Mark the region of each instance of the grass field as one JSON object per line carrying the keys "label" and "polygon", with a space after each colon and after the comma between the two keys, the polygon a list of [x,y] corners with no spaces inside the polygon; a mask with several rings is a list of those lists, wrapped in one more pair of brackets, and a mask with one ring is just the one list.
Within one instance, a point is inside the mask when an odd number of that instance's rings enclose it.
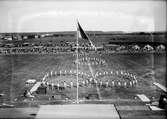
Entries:
{"label": "grass field", "polygon": [[[153,82],[157,82],[163,85],[165,84],[166,64],[166,58],[165,54],[137,54],[139,53],[133,54],[102,54],[92,53],[87,55],[87,57],[94,57],[105,60],[106,65],[79,65],[79,71],[90,75],[91,76],[95,75],[96,72],[123,70],[134,74],[137,76],[138,84],[134,87],[110,87],[102,88],[98,86],[86,85],[88,86],[79,87],[79,99],[87,99],[88,96],[90,96],[89,99],[95,100],[99,100],[99,99],[103,100],[107,99],[112,100],[140,100],[136,98],[136,94],[145,94],[149,98],[156,97],[153,99],[158,99],[161,91],[153,85]],[[9,101],[13,102],[16,98],[18,99],[23,94],[24,90],[30,88],[25,85],[26,79],[35,79],[39,81],[43,78],[46,73],[53,71],[58,71],[62,70],[63,71],[76,70],[76,65],[74,62],[77,58],[71,53],[67,54],[49,54],[41,55],[43,54],[29,55],[16,55],[0,56],[0,82],[1,80],[0,87],[0,93],[5,93],[5,97],[0,101]],[[69,99],[76,100],[76,87],[71,88],[67,88],[64,90],[48,90],[48,95],[37,95],[35,100],[48,100],[52,95],[56,95],[55,100],[62,100]],[[61,85],[64,81],[68,82],[72,81],[76,84],[76,75],[70,76],[62,75],[58,76],[48,79],[56,84],[57,80]],[[112,77],[104,76],[97,80],[105,81],[106,79],[111,80],[116,77]],[[79,82],[86,80],[84,77],[79,77]],[[83,56],[78,57],[82,58]]]}
{"label": "grass field", "polygon": [[[108,54],[89,53],[85,56],[79,56],[79,59],[85,58],[86,57],[104,60],[105,64],[89,65],[84,63],[91,63],[94,61],[88,61],[88,62],[80,60],[83,64],[78,66],[78,71],[83,73],[88,76],[83,76],[79,75],[79,82],[81,85],[82,81],[88,81],[88,84],[83,86],[79,86],[79,95],[80,105],[73,104],[80,107],[78,108],[83,110],[82,104],[88,104],[91,108],[87,108],[85,113],[89,112],[93,116],[97,114],[98,110],[96,107],[100,104],[104,105],[104,108],[99,107],[99,110],[104,112],[110,115],[114,112],[109,109],[110,113],[106,109],[106,105],[112,104],[115,110],[118,114],[121,119],[132,119],[136,118],[153,119],[162,118],[160,119],[165,119],[165,110],[159,111],[153,111],[148,108],[150,107],[146,105],[135,95],[140,94],[144,94],[151,100],[157,101],[162,91],[153,85],[153,82],[157,82],[165,86],[166,82],[166,58],[165,54],[151,54],[147,53],[143,54],[139,53],[130,54],[126,53]],[[0,108],[0,118],[30,118],[32,119],[40,117],[43,113],[46,116],[50,116],[51,111],[55,119],[55,112],[60,104],[65,107],[60,110],[56,114],[69,114],[77,114],[79,113],[75,110],[71,113],[67,107],[73,107],[72,103],[76,102],[77,93],[76,82],[76,74],[74,73],[77,69],[75,61],[76,61],[76,56],[71,53],[66,53],[62,54],[43,54],[9,55],[1,55],[0,58],[0,93],[5,93],[4,97],[0,97],[0,104],[3,102],[16,105],[14,108]],[[110,86],[110,87],[95,85],[90,83],[89,79],[94,77],[97,72],[113,71],[114,72],[118,71],[121,70],[131,73],[136,76],[138,83],[134,86],[129,86],[125,87],[121,86]],[[50,83],[63,85],[64,81],[68,84],[73,81],[73,87],[68,87],[62,90],[47,88],[47,95],[41,94],[34,94],[36,98],[26,98],[22,97],[23,93],[25,89],[30,89],[32,85],[28,86],[24,83],[29,79],[35,79],[40,82],[44,76],[48,73],[50,74],[52,71],[60,74],[49,76],[46,81]],[[125,79],[120,76],[114,75],[103,75],[95,78],[97,81],[101,81],[104,83],[108,80],[110,85],[112,81],[122,81]],[[46,108],[48,103],[53,106]],[[83,112],[85,111],[81,110],[81,115],[85,116]],[[68,72],[66,75],[59,71],[65,72],[64,71]],[[95,104],[95,108],[92,109],[92,104]],[[73,75],[68,73],[73,70]],[[44,104],[43,108],[38,105],[42,105]],[[72,110],[76,108],[70,108]]]}

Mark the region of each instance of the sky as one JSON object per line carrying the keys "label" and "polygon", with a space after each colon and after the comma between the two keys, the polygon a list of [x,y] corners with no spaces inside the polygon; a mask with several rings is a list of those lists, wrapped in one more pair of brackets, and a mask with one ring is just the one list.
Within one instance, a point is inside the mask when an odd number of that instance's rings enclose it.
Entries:
{"label": "sky", "polygon": [[76,24],[77,18],[81,25],[84,30],[95,31],[123,31],[128,32],[147,31],[145,32],[154,31],[166,31],[166,0],[123,0],[125,1],[117,0],[119,1],[113,0],[78,0],[80,1],[74,0],[62,0],[64,1],[56,0],[57,1],[50,0],[46,1],[42,0],[10,0],[4,1],[6,0],[0,0],[0,32],[38,32],[71,31],[75,31],[77,28]]}

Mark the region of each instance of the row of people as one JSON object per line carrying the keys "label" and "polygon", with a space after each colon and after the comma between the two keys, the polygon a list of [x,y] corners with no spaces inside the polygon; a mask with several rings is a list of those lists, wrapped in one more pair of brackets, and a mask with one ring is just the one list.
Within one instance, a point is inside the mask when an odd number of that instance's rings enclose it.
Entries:
{"label": "row of people", "polygon": [[105,65],[106,64],[105,60],[99,58],[93,57],[84,57],[77,60],[79,61],[77,62],[78,61],[74,62],[79,64],[80,65],[100,65],[98,64],[102,65]]}
{"label": "row of people", "polygon": [[[84,80],[86,81],[82,81],[78,83],[78,87],[86,87],[90,86],[89,87],[91,86],[92,88],[98,86],[100,88],[107,88],[111,87],[109,88],[116,87],[123,87],[125,88],[134,87],[138,84],[137,83],[136,81],[119,81],[115,80],[109,81],[101,81],[93,80],[95,81]],[[75,82],[65,82],[67,81],[55,83],[51,82],[47,81],[49,82],[43,82],[43,85],[47,86],[50,89],[56,89],[60,90],[70,88],[77,88],[77,83]]]}
{"label": "row of people", "polygon": [[96,72],[95,77],[97,78],[107,76],[113,75],[119,77],[127,78],[131,78],[135,80],[137,79],[135,78],[137,78],[135,74],[130,73],[126,71],[120,70],[112,70],[110,71]]}
{"label": "row of people", "polygon": [[109,76],[109,78],[114,78],[126,80],[133,81],[137,82],[137,76],[134,74],[130,73],[126,71],[120,70],[116,70],[115,72],[115,70],[100,72],[96,72],[94,76],[93,77],[88,73],[80,71],[77,72],[77,70],[62,70],[58,71],[51,71],[45,74],[43,78],[42,77],[42,81],[45,81],[50,80],[55,77],[60,76],[64,76],[65,74],[65,76],[69,75],[76,76],[78,73],[78,76],[82,78],[83,79],[87,79],[92,80],[93,78],[97,79],[101,79],[107,77],[105,76]]}
{"label": "row of people", "polygon": [[54,47],[35,47],[37,48],[33,47],[27,47],[29,48],[23,47],[25,48],[0,48],[0,54],[41,54],[45,53],[43,54],[47,53],[45,54],[51,53],[53,53],[66,52],[71,50],[68,48],[58,47],[60,48]]}
{"label": "row of people", "polygon": [[[46,81],[46,80],[56,76],[70,75],[75,75],[76,76],[77,74],[77,70],[62,70],[58,71],[51,71],[45,74],[43,78],[42,77],[42,81]],[[78,71],[78,75],[85,78],[89,78],[91,75],[85,72]]]}
{"label": "row of people", "polygon": [[[8,48],[2,48],[1,46],[0,50],[0,54],[27,54],[25,53],[30,54],[28,53],[32,54],[31,53],[33,54],[38,53],[50,53],[65,52],[72,52],[76,50],[74,50],[70,47],[46,47],[40,46],[42,47],[24,47]],[[145,45],[142,49],[141,47],[137,45],[133,45],[132,47],[127,49],[123,48],[123,49],[112,50],[112,48],[110,49],[111,48],[105,49],[105,47],[103,51],[105,51],[109,53],[110,52],[120,52],[124,51],[129,52],[158,52],[165,51],[165,49],[166,49],[164,45],[160,44],[162,45],[160,45],[155,48],[149,45]],[[101,52],[100,50],[99,52]]]}

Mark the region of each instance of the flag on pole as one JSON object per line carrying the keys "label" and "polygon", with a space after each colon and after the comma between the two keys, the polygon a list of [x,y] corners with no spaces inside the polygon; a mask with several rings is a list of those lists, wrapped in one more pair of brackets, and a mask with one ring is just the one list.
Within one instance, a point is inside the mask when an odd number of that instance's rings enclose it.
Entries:
{"label": "flag on pole", "polygon": [[80,38],[88,40],[88,37],[84,31],[78,21],[77,23],[78,27],[77,28],[78,34],[78,38]]}
{"label": "flag on pole", "polygon": [[82,28],[78,21],[77,22],[77,27],[78,25],[77,30],[78,34],[78,38],[84,39],[89,41],[90,46],[96,50],[96,47],[95,46],[89,38]]}

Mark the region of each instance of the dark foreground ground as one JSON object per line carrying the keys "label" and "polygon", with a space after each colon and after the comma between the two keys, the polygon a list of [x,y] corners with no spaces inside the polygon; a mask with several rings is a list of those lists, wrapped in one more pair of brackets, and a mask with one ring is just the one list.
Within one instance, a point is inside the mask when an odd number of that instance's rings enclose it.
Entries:
{"label": "dark foreground ground", "polygon": [[[91,119],[94,117],[95,117],[100,114],[101,117],[106,117],[108,114],[110,117],[110,119],[166,119],[166,117],[165,110],[158,110],[154,111],[149,109],[148,106],[141,104],[134,103],[131,105],[126,104],[122,105],[115,105],[107,103],[108,104],[95,104],[95,106],[91,106],[94,104],[90,103],[92,104],[85,104],[89,106],[86,109],[86,110],[81,107],[83,106],[76,104],[72,104],[74,105],[78,105],[77,108],[78,106],[77,111],[71,104],[69,105],[42,105],[38,108],[36,107],[16,108],[6,108],[0,109],[0,118],[3,119],[34,119],[38,117],[38,119],[48,119],[48,117],[50,117],[49,119],[60,119],[60,117],[58,116],[65,117],[72,117],[69,119],[79,118],[81,119],[81,116],[76,116],[81,113],[82,117],[82,119]],[[113,105],[112,110],[107,110],[105,107],[109,105]],[[97,107],[95,107],[99,105],[104,107],[103,108],[97,109]],[[84,115],[82,114],[86,112],[84,111],[91,113],[91,115],[87,114]],[[59,109],[59,106],[64,106],[64,108]],[[75,113],[79,111],[83,111],[84,112],[77,113]],[[68,113],[72,111],[73,111],[73,115],[71,112],[70,114]],[[111,115],[111,113],[114,113],[114,115]],[[60,115],[55,115],[55,113],[58,114]],[[96,112],[98,111],[99,113],[97,114]],[[68,108],[65,107],[68,106]],[[69,108],[69,112],[68,110]]]}

